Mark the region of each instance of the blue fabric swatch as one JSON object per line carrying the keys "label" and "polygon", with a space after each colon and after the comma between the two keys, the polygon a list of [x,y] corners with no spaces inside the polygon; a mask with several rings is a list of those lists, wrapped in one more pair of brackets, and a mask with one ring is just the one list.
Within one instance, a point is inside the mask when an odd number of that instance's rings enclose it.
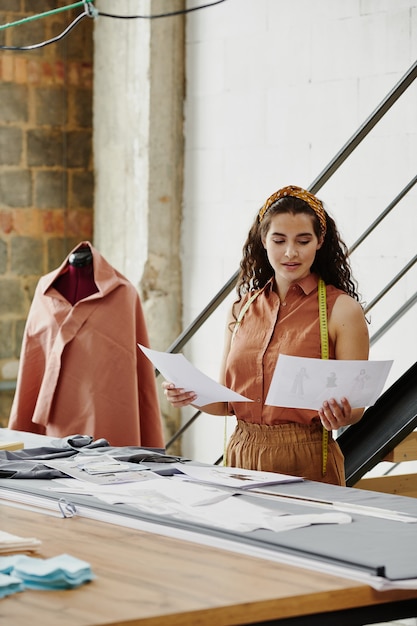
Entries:
{"label": "blue fabric swatch", "polygon": [[19,580],[24,588],[35,589],[65,589],[74,588],[91,581],[95,578],[88,563],[79,559],[66,554],[63,554],[58,556],[47,559],[37,558],[25,555],[17,555],[0,557],[0,573]]}

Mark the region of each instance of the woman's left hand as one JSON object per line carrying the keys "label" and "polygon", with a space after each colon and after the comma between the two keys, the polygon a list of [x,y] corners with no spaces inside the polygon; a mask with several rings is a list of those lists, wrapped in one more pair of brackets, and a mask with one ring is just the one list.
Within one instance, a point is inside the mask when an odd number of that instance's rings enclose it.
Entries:
{"label": "woman's left hand", "polygon": [[328,401],[324,401],[322,406],[318,413],[322,424],[325,429],[329,431],[332,430],[336,430],[340,428],[351,424],[354,420],[352,414],[352,409],[350,404],[346,398],[342,397],[339,404],[334,398],[330,398]]}

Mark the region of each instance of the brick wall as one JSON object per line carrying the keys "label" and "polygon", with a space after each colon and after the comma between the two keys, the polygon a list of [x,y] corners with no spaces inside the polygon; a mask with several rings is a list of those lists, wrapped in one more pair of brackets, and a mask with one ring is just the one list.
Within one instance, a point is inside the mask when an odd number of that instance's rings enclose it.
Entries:
{"label": "brick wall", "polygon": [[[92,114],[92,40],[93,20],[86,17],[61,41],[33,51],[0,51],[0,426],[6,426],[13,396],[13,382],[16,378],[21,342],[27,315],[36,285],[40,276],[60,265],[67,254],[79,241],[92,238],[93,212]],[[0,45],[25,46],[41,42],[58,35],[84,10],[80,8],[0,30]],[[6,24],[69,4],[61,0],[2,0],[0,8],[0,24]]]}

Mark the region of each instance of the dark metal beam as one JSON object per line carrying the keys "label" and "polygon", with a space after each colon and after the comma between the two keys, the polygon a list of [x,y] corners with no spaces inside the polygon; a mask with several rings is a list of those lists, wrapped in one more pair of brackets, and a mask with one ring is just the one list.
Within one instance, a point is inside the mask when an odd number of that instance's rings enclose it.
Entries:
{"label": "dark metal beam", "polygon": [[337,438],[339,444],[345,457],[346,486],[353,486],[370,470],[380,462],[417,427],[417,362],[408,370],[386,391],[380,396],[374,405],[366,410],[360,422],[349,427]]}

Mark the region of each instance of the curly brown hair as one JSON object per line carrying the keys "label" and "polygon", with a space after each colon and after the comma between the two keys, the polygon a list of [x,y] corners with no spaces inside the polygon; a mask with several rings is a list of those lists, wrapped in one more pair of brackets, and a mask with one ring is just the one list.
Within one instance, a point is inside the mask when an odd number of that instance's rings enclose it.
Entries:
{"label": "curly brown hair", "polygon": [[[239,301],[245,293],[262,288],[275,273],[268,260],[262,241],[268,232],[272,217],[278,214],[289,213],[294,215],[301,214],[308,214],[312,219],[314,231],[319,240],[321,236],[320,222],[314,210],[303,200],[289,195],[273,203],[268,209],[261,222],[258,213],[250,229],[244,246],[236,288]],[[330,284],[342,290],[359,302],[360,298],[351,270],[346,243],[342,241],[334,221],[325,210],[327,230],[322,245],[317,251],[311,270],[322,278],[326,284]]]}

